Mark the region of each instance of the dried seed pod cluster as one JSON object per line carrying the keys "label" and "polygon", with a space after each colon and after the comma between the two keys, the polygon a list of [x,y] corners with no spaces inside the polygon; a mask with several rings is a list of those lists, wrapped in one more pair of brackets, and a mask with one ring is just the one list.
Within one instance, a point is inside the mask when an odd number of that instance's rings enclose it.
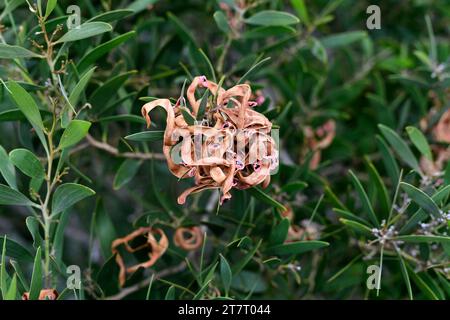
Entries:
{"label": "dried seed pod cluster", "polygon": [[[112,244],[112,252],[120,269],[119,274],[119,283],[121,287],[125,284],[127,274],[131,274],[135,272],[140,268],[151,268],[164,254],[169,246],[168,238],[162,229],[149,227],[141,227],[124,237],[114,240]],[[204,236],[201,229],[198,225],[191,227],[180,227],[176,229],[173,239],[175,245],[185,250],[189,251],[198,249],[203,243]],[[124,259],[119,250],[122,245],[128,253],[134,253],[141,250],[146,250],[149,258],[147,261],[128,267],[125,264]],[[141,237],[146,238],[146,242],[143,244],[133,248],[130,243]]]}
{"label": "dried seed pod cluster", "polygon": [[[164,108],[167,114],[163,151],[170,171],[178,178],[195,177],[195,186],[184,191],[178,198],[178,204],[184,204],[188,195],[207,189],[217,189],[221,191],[220,203],[231,198],[230,190],[234,188],[245,189],[261,184],[265,188],[270,182],[270,172],[278,166],[278,151],[275,141],[271,135],[272,124],[265,116],[253,109],[258,105],[258,101],[251,101],[252,92],[249,84],[240,84],[226,90],[202,76],[197,76],[187,89],[186,95],[189,108],[183,94],[173,106],[169,99],[158,99],[145,104],[142,108],[142,114],[145,118],[149,127],[150,119],[148,113],[158,106]],[[206,102],[196,98],[196,91],[201,88],[209,91],[209,98]]]}
{"label": "dried seed pod cluster", "polygon": [[183,249],[188,251],[197,249],[202,245],[203,241],[203,234],[200,227],[195,226],[193,227],[181,227],[177,229],[174,235],[174,241],[175,245]]}
{"label": "dried seed pod cluster", "polygon": [[[116,261],[120,268],[119,277],[119,282],[120,286],[123,286],[126,280],[126,274],[132,274],[140,268],[148,268],[154,265],[160,257],[164,254],[168,247],[169,243],[168,239],[162,229],[147,227],[141,227],[123,238],[119,238],[113,241],[112,246],[112,253],[116,256]],[[141,250],[147,249],[148,251],[149,260],[126,268],[124,260],[118,249],[122,244],[126,250],[131,253]],[[146,237],[146,243],[135,248],[131,247],[130,242],[141,236]],[[158,236],[159,240],[155,237]]]}

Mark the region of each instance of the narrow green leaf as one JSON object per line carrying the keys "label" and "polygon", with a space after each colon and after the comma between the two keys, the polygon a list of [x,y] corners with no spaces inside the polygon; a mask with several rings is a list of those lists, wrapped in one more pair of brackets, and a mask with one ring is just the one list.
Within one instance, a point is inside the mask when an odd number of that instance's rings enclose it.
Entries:
{"label": "narrow green leaf", "polygon": [[113,186],[114,190],[118,190],[132,180],[137,173],[142,163],[143,162],[138,160],[132,159],[127,159],[122,162],[116,174],[114,179]]}
{"label": "narrow green leaf", "polygon": [[358,194],[362,204],[364,210],[367,214],[369,218],[373,225],[379,227],[380,225],[369,199],[361,183],[354,173],[350,170],[349,172],[354,186]]}
{"label": "narrow green leaf", "polygon": [[33,268],[32,278],[30,288],[29,296],[29,300],[37,300],[39,297],[40,292],[42,288],[42,263],[41,248],[39,247],[36,252]]}
{"label": "narrow green leaf", "polygon": [[399,260],[400,268],[405,284],[407,288],[408,296],[410,300],[413,300],[413,297],[411,285],[409,277],[407,268],[406,267],[405,262],[399,251],[397,249],[396,253]]}
{"label": "narrow green leaf", "polygon": [[103,22],[87,22],[82,24],[77,28],[71,29],[59,39],[55,43],[71,42],[95,36],[112,30],[112,26],[110,24]]}
{"label": "narrow green leaf", "polygon": [[310,20],[307,8],[304,2],[304,0],[291,0],[291,3],[300,19],[307,25],[311,24],[310,23]]}
{"label": "narrow green leaf", "polygon": [[7,83],[6,87],[12,98],[15,103],[31,124],[35,130],[42,144],[46,150],[48,150],[47,143],[46,139],[43,132],[45,128],[44,127],[40,112],[38,107],[36,103],[30,94],[20,85],[11,80]]}
{"label": "narrow green leaf", "polygon": [[14,189],[17,190],[17,186],[15,170],[13,163],[11,162],[7,153],[5,149],[0,145],[0,173],[3,177],[9,186]]}
{"label": "narrow green leaf", "polygon": [[324,38],[320,39],[321,42],[324,47],[328,49],[348,46],[349,45],[354,43],[355,42],[360,41],[368,37],[367,32],[363,31],[348,31],[350,32],[345,32],[324,37]]}
{"label": "narrow green leaf", "polygon": [[115,48],[119,46],[128,40],[136,36],[136,31],[131,31],[124,34],[118,36],[106,42],[101,44],[85,54],[77,64],[77,68],[80,73],[84,72],[87,68],[95,63],[99,59],[105,55],[109,53]]}
{"label": "narrow green leaf", "polygon": [[415,243],[427,243],[431,242],[444,243],[450,243],[450,238],[449,236],[445,236],[425,235],[402,235],[394,238],[392,239],[396,240]]}
{"label": "narrow green leaf", "polygon": [[340,218],[339,220],[344,224],[347,226],[348,226],[355,231],[368,236],[373,236],[372,230],[367,226],[366,225],[356,221]]}
{"label": "narrow green leaf", "polygon": [[4,297],[4,300],[16,300],[17,294],[17,276],[15,273],[11,281],[9,288]]}
{"label": "narrow green leaf", "polygon": [[293,192],[298,192],[306,188],[308,185],[306,182],[302,181],[295,181],[286,184],[282,186],[281,191],[284,192],[290,193]]}
{"label": "narrow green leaf", "polygon": [[9,158],[12,163],[23,173],[29,177],[38,179],[45,177],[45,170],[42,164],[38,158],[30,151],[26,149],[13,149],[9,154]]}
{"label": "narrow green leaf", "polygon": [[433,160],[431,149],[428,143],[426,138],[420,130],[414,127],[410,126],[406,128],[406,130],[410,139],[412,142],[421,153],[423,155],[428,159],[431,161]]}
{"label": "narrow green leaf", "polygon": [[440,216],[440,212],[439,208],[435,202],[426,193],[410,184],[401,181],[401,186],[403,190],[407,193],[412,200],[416,203],[424,210],[431,215],[437,218],[441,217]]}
{"label": "narrow green leaf", "polygon": [[238,84],[242,84],[243,83],[251,76],[261,69],[271,58],[269,57],[267,57],[255,63],[243,76],[239,79]]}
{"label": "narrow green leaf", "polygon": [[44,57],[40,55],[22,47],[14,45],[11,45],[0,43],[0,59],[7,59],[28,58],[42,58]]}
{"label": "narrow green leaf", "polygon": [[227,19],[225,15],[222,11],[216,11],[213,16],[216,23],[219,29],[220,30],[226,34],[227,34],[232,31],[228,23]]}
{"label": "narrow green leaf", "polygon": [[83,139],[87,134],[91,125],[91,123],[87,121],[81,120],[72,120],[64,131],[61,138],[60,143],[58,148],[62,150],[69,147],[74,145]]}
{"label": "narrow green leaf", "polygon": [[71,92],[68,99],[72,107],[75,108],[79,100],[94,72],[96,68],[97,67],[92,68],[82,75],[79,81]]}
{"label": "narrow green leaf", "polygon": [[402,160],[417,172],[421,174],[421,170],[418,162],[411,150],[404,140],[393,130],[385,126],[380,124],[378,126],[382,134]]}
{"label": "narrow green leaf", "polygon": [[126,136],[125,139],[132,141],[148,141],[146,142],[163,140],[164,135],[164,131],[145,131]]}
{"label": "narrow green leaf", "polygon": [[140,12],[148,8],[152,5],[158,1],[159,0],[134,0],[127,8],[127,9],[132,10],[135,14]]}
{"label": "narrow green leaf", "polygon": [[383,162],[387,172],[393,183],[397,183],[399,179],[400,172],[396,161],[391,151],[384,140],[379,136],[377,134],[376,139],[376,141],[378,148],[380,151]]}
{"label": "narrow green leaf", "polygon": [[0,205],[8,205],[29,206],[38,206],[34,203],[24,195],[18,191],[11,188],[5,185],[1,184],[0,185]]}
{"label": "narrow green leaf", "polygon": [[95,16],[87,21],[88,22],[94,22],[98,21],[103,22],[107,22],[107,23],[123,19],[124,18],[133,14],[134,12],[133,10],[127,9],[116,9],[118,10],[113,10],[101,13],[99,15]]}
{"label": "narrow green leaf", "polygon": [[295,255],[304,253],[313,250],[325,247],[329,245],[329,243],[322,241],[299,241],[273,246],[269,247],[266,251],[267,254],[280,255]]}
{"label": "narrow green leaf", "polygon": [[289,13],[280,11],[270,10],[265,10],[259,12],[244,20],[247,24],[267,26],[283,26],[295,24],[299,23],[301,21],[297,17]]}
{"label": "narrow green leaf", "polygon": [[95,222],[95,233],[99,241],[102,254],[105,260],[112,256],[111,247],[112,242],[117,238],[117,234],[115,228],[111,219],[104,207],[103,203],[100,199],[97,203],[94,214],[95,214],[94,220]]}
{"label": "narrow green leaf", "polygon": [[232,280],[232,272],[230,266],[225,257],[220,254],[220,273],[222,284],[223,284],[226,295],[228,296]]}
{"label": "narrow green leaf", "polygon": [[286,239],[288,234],[288,232],[290,225],[289,219],[285,218],[283,218],[276,226],[272,228],[269,238],[269,243],[271,246],[275,245],[279,245],[283,243]]}
{"label": "narrow green leaf", "polygon": [[1,259],[0,264],[1,262],[0,269],[0,289],[3,298],[5,297],[7,290],[7,283],[6,279],[7,275],[6,268],[6,248],[7,238],[6,234],[3,238]]}
{"label": "narrow green leaf", "polygon": [[71,206],[87,197],[94,195],[95,191],[85,186],[79,184],[71,183],[67,183],[59,186],[55,191],[53,196],[52,207],[52,217],[59,213],[71,207]]}
{"label": "narrow green leaf", "polygon": [[40,225],[38,220],[34,216],[30,216],[26,218],[26,225],[33,239],[33,246],[36,248],[40,247],[42,243],[42,239],[39,231]]}
{"label": "narrow green leaf", "polygon": [[33,261],[33,257],[28,250],[18,243],[10,239],[6,239],[5,243],[5,238],[0,238],[0,247],[2,247],[6,244],[6,256],[7,256],[18,261],[18,262],[25,263],[29,263]]}
{"label": "narrow green leaf", "polygon": [[278,209],[282,211],[286,211],[287,209],[280,203],[265,193],[258,187],[252,187],[254,188],[247,189],[250,194],[257,199],[262,201],[267,204]]}
{"label": "narrow green leaf", "polygon": [[52,12],[55,8],[57,4],[57,0],[47,0],[46,10],[45,12],[45,16],[43,17],[47,18]]}
{"label": "narrow green leaf", "polygon": [[382,179],[377,170],[373,164],[368,157],[365,157],[365,161],[367,166],[370,178],[370,181],[374,184],[377,191],[377,195],[376,200],[380,205],[380,209],[382,213],[381,216],[387,219],[389,215],[390,209],[390,202],[388,193],[385,185]]}

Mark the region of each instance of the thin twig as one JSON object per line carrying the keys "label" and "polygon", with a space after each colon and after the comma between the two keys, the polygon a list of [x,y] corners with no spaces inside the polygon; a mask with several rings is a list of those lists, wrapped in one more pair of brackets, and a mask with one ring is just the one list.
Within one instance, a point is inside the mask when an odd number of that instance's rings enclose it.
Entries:
{"label": "thin twig", "polygon": [[121,153],[117,148],[112,146],[105,142],[98,141],[90,135],[88,134],[86,138],[90,145],[96,148],[100,149],[118,157],[122,157],[135,159],[148,160],[152,159],[163,160],[166,158],[163,154],[155,153],[130,152]]}
{"label": "thin twig", "polygon": [[180,272],[184,270],[187,266],[185,260],[183,262],[176,266],[162,270],[162,271],[154,273],[154,277],[149,276],[149,277],[138,283],[129,287],[124,288],[118,293],[114,295],[105,298],[105,300],[120,300],[131,294],[136,292],[142,289],[147,287],[153,279],[158,279]]}

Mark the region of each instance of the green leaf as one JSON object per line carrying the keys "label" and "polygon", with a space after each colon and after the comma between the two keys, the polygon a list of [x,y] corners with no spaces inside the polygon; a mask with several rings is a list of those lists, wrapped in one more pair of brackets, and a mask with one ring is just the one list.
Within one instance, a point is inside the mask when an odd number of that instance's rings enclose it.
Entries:
{"label": "green leaf", "polygon": [[45,16],[43,17],[47,18],[52,12],[55,8],[57,4],[57,0],[48,0],[47,3],[45,14]]}
{"label": "green leaf", "polygon": [[297,192],[302,190],[306,188],[308,185],[306,182],[302,181],[295,181],[286,184],[282,186],[281,191],[284,192],[290,193],[293,192]]}
{"label": "green leaf", "polygon": [[47,142],[43,132],[45,128],[44,127],[40,112],[38,107],[36,103],[32,97],[24,88],[14,81],[10,80],[7,84],[6,87],[11,96],[13,100],[17,106],[25,116],[35,130],[42,144],[47,152],[48,152]]}
{"label": "green leaf", "polygon": [[351,212],[341,209],[337,208],[333,208],[333,209],[338,215],[343,217],[344,218],[349,220],[353,220],[358,222],[370,228],[369,226],[370,224],[369,222]]}
{"label": "green leaf", "polygon": [[9,288],[4,297],[4,300],[16,300],[17,294],[17,277],[15,273],[9,287]]}
{"label": "green leaf", "polygon": [[232,272],[230,266],[225,257],[220,254],[220,273],[222,284],[223,284],[226,295],[228,296],[232,280]]}
{"label": "green leaf", "polygon": [[370,228],[367,226],[359,222],[342,218],[338,219],[344,224],[347,226],[348,226],[355,231],[368,236],[373,236],[373,234]]}
{"label": "green leaf", "polygon": [[14,259],[22,263],[29,263],[33,261],[33,258],[31,254],[28,250],[18,243],[10,239],[3,238],[0,238],[0,247],[2,247],[6,244],[6,256],[11,257],[9,258]]}
{"label": "green leaf", "polygon": [[174,286],[170,286],[169,289],[168,289],[164,300],[175,300],[175,288]]}
{"label": "green leaf", "polygon": [[2,250],[1,259],[0,264],[1,262],[0,269],[0,289],[3,298],[5,297],[7,290],[7,283],[6,279],[7,275],[6,268],[6,247],[7,239],[6,234],[2,239],[3,243],[2,244]]}
{"label": "green leaf", "polygon": [[232,273],[234,276],[238,275],[249,262],[253,257],[256,253],[261,245],[262,241],[262,238],[255,247],[251,250],[246,253],[244,257],[243,257],[236,263],[232,266]]}
{"label": "green leaf", "polygon": [[405,262],[399,251],[397,249],[396,253],[399,260],[401,273],[407,288],[409,300],[413,300],[413,297],[411,285],[409,277],[407,268],[406,267]]}
{"label": "green leaf", "polygon": [[69,208],[78,202],[86,198],[95,194],[95,191],[85,186],[79,184],[71,183],[67,183],[59,186],[55,191],[53,196],[52,207],[52,217],[59,213]]}
{"label": "green leaf", "polygon": [[428,159],[431,161],[433,160],[431,149],[428,143],[426,138],[420,130],[414,127],[410,126],[406,128],[406,130],[410,139],[412,142],[421,153],[423,155]]}
{"label": "green leaf", "polygon": [[262,26],[260,27],[256,27],[244,32],[241,36],[242,39],[261,39],[270,37],[274,36],[277,37],[285,35],[291,35],[289,36],[295,35],[296,31],[297,30],[293,28],[288,26]]}
{"label": "green leaf", "polygon": [[347,46],[355,42],[360,41],[368,37],[367,32],[363,31],[352,31],[348,32],[345,32],[338,34],[327,36],[319,40],[321,41],[323,46],[328,49],[332,48],[343,47]]}
{"label": "green leaf", "polygon": [[90,51],[84,55],[78,63],[77,68],[80,73],[84,72],[87,68],[93,64],[99,59],[110,52],[117,47],[131,38],[136,36],[136,31],[131,31],[124,34],[118,36],[106,42],[101,44]]}
{"label": "green leaf", "polygon": [[36,103],[29,93],[20,85],[14,81],[10,80],[7,84],[7,88],[17,106],[22,112],[31,124],[36,128],[43,130],[44,126],[42,120],[38,107]]}
{"label": "green leaf", "polygon": [[387,218],[389,214],[390,210],[390,202],[387,190],[385,185],[381,177],[373,164],[368,157],[365,157],[365,161],[369,172],[370,180],[375,186],[377,193],[376,201],[380,204],[380,209],[382,213],[382,217]]}
{"label": "green leaf", "polygon": [[81,120],[72,120],[64,131],[61,138],[60,143],[58,148],[62,150],[69,147],[74,145],[83,139],[88,133],[91,123],[87,121]]}
{"label": "green leaf", "polygon": [[[403,226],[398,233],[403,234],[408,232],[420,222],[427,218],[428,214],[421,208],[415,212],[411,217]],[[437,191],[431,198],[435,203],[439,203],[448,197],[450,193],[450,185],[446,185],[446,186]]]}
{"label": "green leaf", "polygon": [[231,30],[231,29],[228,23],[227,19],[225,15],[222,11],[216,11],[213,16],[216,23],[219,29],[226,34],[228,34]]}
{"label": "green leaf", "polygon": [[34,203],[24,195],[21,193],[5,185],[1,184],[0,185],[0,205],[8,205],[29,206],[38,206]]}
{"label": "green leaf", "polygon": [[269,243],[271,246],[276,245],[282,244],[286,240],[288,233],[288,232],[290,225],[289,219],[285,218],[283,218],[276,226],[272,228],[269,239]]}
{"label": "green leaf", "polygon": [[237,84],[241,84],[245,82],[250,76],[254,74],[262,68],[271,58],[269,57],[266,58],[261,60],[255,63],[239,80]]}
{"label": "green leaf", "polygon": [[102,13],[88,20],[87,22],[94,22],[98,21],[103,22],[111,22],[123,19],[124,18],[133,14],[133,10],[127,9],[116,9],[118,10],[113,10],[105,12]]}
{"label": "green leaf", "polygon": [[372,206],[366,193],[361,183],[354,173],[350,170],[349,172],[352,180],[352,182],[358,194],[362,204],[364,210],[367,214],[373,225],[379,227],[380,225]]}
{"label": "green leaf", "polygon": [[17,190],[17,186],[15,170],[14,166],[10,160],[8,154],[7,154],[5,149],[0,145],[0,173],[11,188]]}
{"label": "green leaf", "polygon": [[303,22],[307,25],[309,25],[310,21],[308,11],[304,2],[304,0],[291,0],[291,3],[297,14]]}
{"label": "green leaf", "polygon": [[33,246],[36,248],[40,247],[42,243],[42,239],[39,231],[40,225],[39,221],[34,216],[30,216],[26,218],[26,224],[29,231],[32,236],[33,240]]}
{"label": "green leaf", "polygon": [[6,16],[10,14],[13,11],[19,6],[24,3],[25,3],[25,0],[11,0],[7,2],[5,7],[0,15],[0,21]]}
{"label": "green leaf", "polygon": [[71,42],[95,36],[112,30],[112,26],[110,24],[103,22],[87,22],[80,25],[79,27],[71,29],[60,38],[55,43]]}
{"label": "green leaf", "polygon": [[93,92],[89,99],[89,101],[92,106],[94,111],[99,114],[107,110],[108,105],[111,100],[116,96],[118,91],[124,84],[130,76],[136,74],[136,70],[132,70],[119,75],[112,78],[107,81]]}
{"label": "green leaf", "polygon": [[136,133],[126,136],[125,139],[132,141],[147,141],[147,142],[163,140],[164,135],[164,131],[146,131],[142,132]]}
{"label": "green leaf", "polygon": [[14,260],[10,260],[10,262],[21,284],[25,291],[29,291],[29,285],[21,268],[18,262]]}
{"label": "green leaf", "polygon": [[112,256],[111,245],[113,241],[118,237],[111,219],[105,209],[102,201],[100,199],[97,203],[94,214],[95,232],[100,244],[100,248],[104,259],[107,259]]}
{"label": "green leaf", "polygon": [[0,43],[0,59],[6,59],[27,58],[43,58],[43,56],[42,56],[22,47],[14,45],[11,45]]}
{"label": "green leaf", "polygon": [[422,173],[420,168],[417,160],[407,144],[395,131],[385,126],[380,124],[378,126],[382,134],[402,160],[417,172]]}
{"label": "green leaf", "polygon": [[118,170],[116,174],[114,179],[113,186],[114,190],[118,190],[132,180],[137,173],[139,169],[142,164],[142,161],[137,160],[133,159],[125,159],[127,160],[123,161]]}
{"label": "green leaf", "polygon": [[435,202],[425,193],[421,190],[415,187],[410,184],[403,182],[402,181],[400,185],[403,190],[407,193],[412,200],[420,206],[423,210],[437,218],[441,217],[440,216],[440,212],[439,208]]}
{"label": "green leaf", "polygon": [[304,253],[313,250],[325,247],[329,245],[329,243],[322,241],[299,241],[273,246],[269,247],[266,251],[267,254],[280,255],[295,255]]}
{"label": "green leaf", "polygon": [[282,26],[296,24],[301,21],[295,16],[289,13],[280,11],[270,10],[265,10],[259,12],[244,20],[247,24],[267,26]]}
{"label": "green leaf", "polygon": [[400,172],[397,163],[391,151],[388,147],[386,143],[381,137],[377,135],[376,140],[378,148],[380,151],[383,162],[387,172],[392,182],[397,183],[398,180],[399,182],[399,178]]}
{"label": "green leaf", "polygon": [[95,71],[96,67],[92,68],[82,75],[79,81],[73,89],[70,94],[68,99],[72,107],[75,108],[90,79]]}
{"label": "green leaf", "polygon": [[257,199],[262,201],[267,204],[278,209],[282,211],[286,211],[287,209],[280,203],[265,193],[258,187],[255,187],[247,189],[250,194]]}
{"label": "green leaf", "polygon": [[38,158],[30,151],[26,149],[13,149],[9,154],[9,158],[12,163],[23,173],[29,177],[38,179],[45,177],[45,170],[42,164]]}
{"label": "green leaf", "polygon": [[400,236],[395,237],[392,239],[396,240],[415,243],[427,243],[431,242],[444,243],[450,243],[450,238],[449,236],[445,236],[425,235],[402,235]]}
{"label": "green leaf", "polygon": [[158,1],[159,0],[136,0],[130,4],[127,8],[127,9],[131,10],[135,13],[138,13],[148,8],[152,5]]}
{"label": "green leaf", "polygon": [[37,250],[35,257],[33,268],[32,278],[30,288],[29,296],[29,300],[37,300],[39,297],[40,292],[42,288],[42,261],[41,250],[40,246]]}

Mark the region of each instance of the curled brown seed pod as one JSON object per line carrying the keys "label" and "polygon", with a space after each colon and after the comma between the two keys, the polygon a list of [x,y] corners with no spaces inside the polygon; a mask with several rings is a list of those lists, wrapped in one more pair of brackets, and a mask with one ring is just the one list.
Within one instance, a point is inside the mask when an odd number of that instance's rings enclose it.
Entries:
{"label": "curled brown seed pod", "polygon": [[[167,237],[162,229],[147,227],[141,227],[123,238],[119,238],[113,241],[112,246],[112,252],[116,257],[116,261],[120,268],[119,277],[119,282],[120,286],[123,286],[126,280],[126,274],[134,273],[136,271],[140,268],[148,268],[154,265],[157,261],[166,251],[169,243]],[[119,252],[117,247],[123,245],[126,250],[131,253],[141,250],[147,249],[148,251],[149,260],[130,267],[126,267],[123,258]],[[146,243],[135,248],[130,247],[130,241],[142,236],[146,238]],[[159,235],[159,240],[156,239],[155,235]]]}
{"label": "curled brown seed pod", "polygon": [[[264,100],[260,95],[257,101],[251,101],[252,94],[249,84],[239,84],[227,90],[219,88],[217,84],[208,80],[203,76],[195,77],[185,94],[191,108],[187,108],[185,96],[180,97],[174,106],[169,99],[158,99],[147,103],[140,109],[149,127],[151,121],[148,113],[159,106],[166,110],[166,126],[164,136],[163,152],[166,158],[170,172],[180,179],[194,177],[195,186],[184,191],[178,198],[178,204],[184,204],[190,194],[209,189],[219,189],[221,193],[220,204],[231,198],[231,188],[244,189],[261,184],[266,188],[270,182],[270,172],[278,166],[278,148],[271,134],[272,124],[265,116],[252,109]],[[198,87],[208,90],[214,99],[209,99],[201,112],[201,100],[196,98],[195,94]]]}
{"label": "curled brown seed pod", "polygon": [[[57,299],[59,295],[56,289],[42,289],[40,292],[38,300],[55,300]],[[29,292],[25,292],[22,296],[22,300],[29,300]]]}
{"label": "curled brown seed pod", "polygon": [[173,238],[175,245],[185,250],[196,250],[202,245],[203,241],[203,234],[200,227],[195,226],[193,227],[181,227],[176,230]]}

